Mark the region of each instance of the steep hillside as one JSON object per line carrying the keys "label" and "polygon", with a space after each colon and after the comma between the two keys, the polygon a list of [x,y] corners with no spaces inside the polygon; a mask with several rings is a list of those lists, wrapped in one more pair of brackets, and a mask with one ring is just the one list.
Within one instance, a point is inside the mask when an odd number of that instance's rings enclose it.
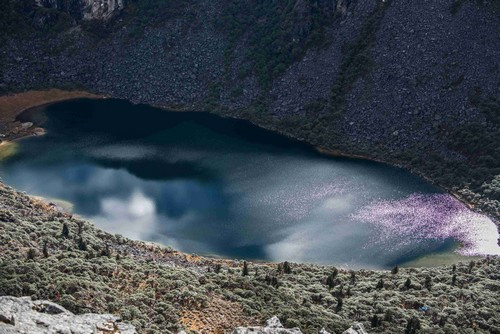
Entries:
{"label": "steep hillside", "polygon": [[[390,272],[360,270],[349,271],[332,267],[290,263],[272,264],[212,259],[180,253],[172,250],[106,233],[95,228],[91,223],[58,211],[51,205],[41,202],[0,183],[0,295],[27,296],[55,301],[73,313],[113,313],[135,327],[139,333],[171,333],[183,329],[209,333],[228,332],[237,326],[260,325],[273,316],[278,316],[286,327],[299,327],[303,333],[317,333],[323,327],[331,333],[340,333],[356,321],[363,323],[370,333],[413,333],[420,328],[420,333],[496,333],[500,331],[500,320],[498,316],[500,283],[500,259],[486,258],[479,261],[438,268],[395,268]],[[10,319],[0,319],[8,324]]]}
{"label": "steep hillside", "polygon": [[301,0],[275,2],[238,0],[229,1],[182,1],[136,0],[125,3],[121,1],[70,1],[3,0],[1,4],[1,89],[4,93],[45,88],[79,89],[138,102],[180,108],[202,110],[249,119],[258,124],[307,141],[330,151],[360,155],[403,165],[432,179],[474,205],[498,218],[500,193],[499,185],[499,77],[500,41],[498,29],[499,9],[495,1],[407,1],[403,0],[371,1],[341,0],[337,1]]}
{"label": "steep hillside", "polygon": [[500,9],[497,1],[450,0],[446,1],[372,0],[310,0],[270,1],[261,0],[171,1],[150,0],[110,1],[98,0],[74,1],[2,0],[0,4],[1,45],[0,90],[5,93],[48,88],[77,89],[149,104],[208,111],[251,120],[260,125],[305,140],[329,151],[360,155],[402,165],[424,175],[452,191],[466,201],[498,218],[500,209],[499,166],[500,157],[499,82],[500,37],[498,26]]}

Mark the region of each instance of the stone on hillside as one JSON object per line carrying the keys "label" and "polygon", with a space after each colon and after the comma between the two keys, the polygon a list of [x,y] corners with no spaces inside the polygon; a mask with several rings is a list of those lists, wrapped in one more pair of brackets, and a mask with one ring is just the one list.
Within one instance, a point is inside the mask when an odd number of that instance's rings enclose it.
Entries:
{"label": "stone on hillside", "polygon": [[[302,334],[302,332],[297,328],[288,329],[284,328],[279,319],[275,316],[265,322],[268,324],[266,326],[244,327],[239,327],[234,330],[231,334]],[[343,332],[343,334],[368,334],[365,329],[362,323],[354,323],[350,328]],[[331,334],[323,328],[319,332],[319,334]]]}
{"label": "stone on hillside", "polygon": [[44,333],[101,334],[136,334],[136,330],[132,325],[121,323],[118,317],[108,314],[90,314],[75,315],[58,304],[47,301],[33,301],[28,297],[20,297],[2,296],[0,299],[0,333],[4,334],[25,333],[33,333],[31,334]]}
{"label": "stone on hillside", "polygon": [[283,328],[283,326],[280,321],[278,317],[275,316],[265,322],[267,323],[267,327],[274,328]]}
{"label": "stone on hillside", "polygon": [[341,334],[367,334],[367,333],[362,323],[356,322],[358,323],[355,323],[348,329]]}
{"label": "stone on hillside", "polygon": [[232,334],[251,334],[249,333],[256,334],[302,334],[302,332],[297,328],[288,329],[284,328],[279,319],[275,316],[266,321],[267,326],[245,327],[239,327],[234,330]]}

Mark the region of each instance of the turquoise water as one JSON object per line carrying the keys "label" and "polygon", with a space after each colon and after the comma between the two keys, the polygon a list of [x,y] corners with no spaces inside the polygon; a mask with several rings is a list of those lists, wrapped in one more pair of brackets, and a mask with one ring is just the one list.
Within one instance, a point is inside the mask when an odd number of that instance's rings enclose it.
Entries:
{"label": "turquoise water", "polygon": [[[321,156],[308,146],[261,129],[243,121],[221,118],[205,113],[170,112],[117,100],[75,100],[24,113],[21,117],[23,121],[31,120],[47,129],[47,135],[21,140],[17,154],[2,163],[0,170],[5,182],[28,193],[72,202],[75,212],[91,220],[101,229],[136,239],[158,242],[186,252],[227,257],[278,261],[285,260],[370,268],[386,268],[432,254],[454,250],[458,243],[491,243],[490,240],[468,240],[468,234],[490,228],[492,223],[486,218],[470,212],[459,203],[430,184],[402,170],[373,162]],[[455,221],[466,213],[472,222],[470,231],[451,233],[435,233],[432,226],[448,220]],[[453,222],[439,227],[441,232],[454,227]]]}

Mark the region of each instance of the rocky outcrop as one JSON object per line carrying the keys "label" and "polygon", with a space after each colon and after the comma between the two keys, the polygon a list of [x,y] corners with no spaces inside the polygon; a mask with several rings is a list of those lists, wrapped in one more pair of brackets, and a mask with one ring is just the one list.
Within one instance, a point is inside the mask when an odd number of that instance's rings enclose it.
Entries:
{"label": "rocky outcrop", "polygon": [[354,323],[350,328],[343,332],[343,334],[367,334],[367,333],[362,323]]}
{"label": "rocky outcrop", "polygon": [[104,20],[109,18],[124,8],[124,0],[84,0],[83,13],[83,19],[89,20],[91,19]]}
{"label": "rocky outcrop", "polygon": [[78,20],[84,19],[85,20],[107,20],[124,8],[124,0],[48,0],[36,0],[36,4],[40,7],[59,10],[67,13],[75,19]]}
{"label": "rocky outcrop", "polygon": [[37,301],[33,301],[28,297],[20,297],[2,296],[0,299],[0,333],[8,334],[13,333],[61,333],[84,334],[90,333],[123,334],[133,334],[137,332],[132,325],[121,323],[119,318],[108,314],[90,314],[75,315],[56,303],[42,300]]}
{"label": "rocky outcrop", "polygon": [[[232,334],[296,334],[303,334],[298,328],[287,329],[283,326],[278,318],[275,316],[266,321],[266,326],[258,327],[239,327],[234,330]],[[367,334],[367,333],[362,323],[354,323],[350,328],[343,332],[343,334]],[[318,334],[329,334],[329,332],[322,328]]]}
{"label": "rocky outcrop", "polygon": [[[0,333],[6,334],[21,333],[61,333],[84,334],[90,333],[99,334],[133,334],[137,333],[134,326],[120,322],[120,319],[115,316],[108,314],[96,314],[90,313],[79,315],[74,314],[57,304],[49,301],[43,300],[32,301],[29,297],[0,296]],[[292,328],[288,329],[283,326],[278,318],[275,316],[266,321],[266,326],[242,327],[238,327],[231,333],[236,334],[303,334],[299,328]],[[355,323],[350,328],[343,332],[343,334],[367,334],[362,323]],[[323,329],[318,334],[330,334],[327,330]],[[181,330],[180,334],[185,332]]]}
{"label": "rocky outcrop", "polygon": [[256,334],[301,334],[302,332],[297,328],[287,329],[283,326],[278,318],[275,316],[266,321],[266,326],[258,327],[239,327],[234,330],[232,334],[251,334],[249,333]]}

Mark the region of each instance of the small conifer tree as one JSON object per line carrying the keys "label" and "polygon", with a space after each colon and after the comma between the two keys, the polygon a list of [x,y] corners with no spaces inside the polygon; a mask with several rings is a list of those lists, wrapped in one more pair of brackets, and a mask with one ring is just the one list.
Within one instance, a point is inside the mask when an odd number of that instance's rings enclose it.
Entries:
{"label": "small conifer tree", "polygon": [[421,328],[420,321],[417,317],[413,317],[408,321],[407,326],[405,332],[405,334],[416,334],[418,330],[422,329]]}
{"label": "small conifer tree", "polygon": [[110,257],[111,255],[111,251],[108,244],[107,246],[106,244],[105,249],[104,248],[101,252],[101,256],[105,256]]}
{"label": "small conifer tree", "polygon": [[87,243],[82,239],[84,238],[80,238],[78,244],[78,246],[79,250],[83,251],[87,251]]}
{"label": "small conifer tree", "polygon": [[380,325],[380,321],[377,315],[375,314],[374,314],[371,320],[371,326],[372,328],[377,327]]}
{"label": "small conifer tree", "polygon": [[28,260],[32,260],[36,257],[36,253],[35,249],[31,248],[30,248],[27,253],[27,258]]}
{"label": "small conifer tree", "polygon": [[65,223],[63,224],[62,235],[64,238],[68,238],[69,237],[69,233],[70,233],[68,225]]}
{"label": "small conifer tree", "polygon": [[291,266],[290,265],[288,261],[285,261],[283,265],[283,270],[285,274],[291,274],[292,272]]}
{"label": "small conifer tree", "polygon": [[46,241],[43,246],[42,252],[44,257],[46,258],[49,257],[48,246]]}
{"label": "small conifer tree", "polygon": [[327,277],[326,282],[326,283],[331,290],[336,284],[335,279],[333,274],[331,274]]}
{"label": "small conifer tree", "polygon": [[425,287],[429,290],[431,290],[432,284],[432,280],[430,276],[426,276],[424,286],[425,284]]}
{"label": "small conifer tree", "polygon": [[389,309],[387,309],[384,314],[384,321],[391,322],[393,321],[394,315],[393,311]]}
{"label": "small conifer tree", "polygon": [[341,311],[343,304],[343,298],[339,297],[337,300],[337,304],[336,309],[337,312]]}
{"label": "small conifer tree", "polygon": [[243,262],[243,267],[242,274],[243,276],[247,276],[249,274],[248,265],[246,261]]}
{"label": "small conifer tree", "polygon": [[474,261],[470,261],[472,262],[469,262],[468,269],[468,273],[471,274],[472,272],[473,267],[475,266],[475,262]]}
{"label": "small conifer tree", "polygon": [[408,279],[406,280],[404,286],[406,290],[407,288],[407,290],[411,288],[411,280],[410,278],[406,278]]}

